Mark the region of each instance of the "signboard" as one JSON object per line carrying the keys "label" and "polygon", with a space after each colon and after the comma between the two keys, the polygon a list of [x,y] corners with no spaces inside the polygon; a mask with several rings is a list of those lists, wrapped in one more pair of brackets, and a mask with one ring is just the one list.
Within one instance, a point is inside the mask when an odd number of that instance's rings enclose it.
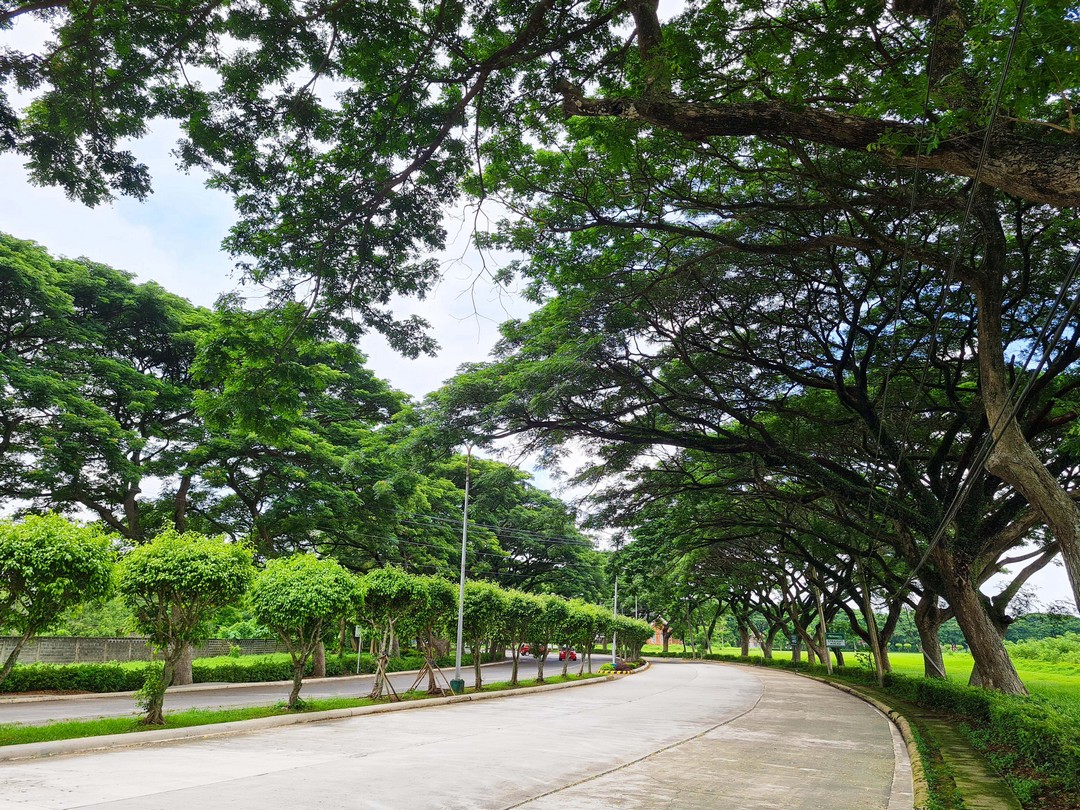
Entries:
{"label": "signboard", "polygon": [[826,646],[831,649],[845,649],[847,645],[845,635],[838,635],[826,634]]}
{"label": "signboard", "polygon": [[361,625],[354,625],[354,637],[359,638],[362,636],[362,632],[363,630]]}
{"label": "signboard", "polygon": [[798,646],[800,642],[800,637],[796,634],[791,634],[789,638],[790,643],[792,647]]}

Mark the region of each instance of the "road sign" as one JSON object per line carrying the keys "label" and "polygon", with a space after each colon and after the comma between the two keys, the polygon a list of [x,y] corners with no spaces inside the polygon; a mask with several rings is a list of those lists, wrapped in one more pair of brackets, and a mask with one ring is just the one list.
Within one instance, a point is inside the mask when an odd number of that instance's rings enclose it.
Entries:
{"label": "road sign", "polygon": [[847,645],[845,636],[838,634],[839,635],[826,634],[826,646],[831,649],[844,649]]}

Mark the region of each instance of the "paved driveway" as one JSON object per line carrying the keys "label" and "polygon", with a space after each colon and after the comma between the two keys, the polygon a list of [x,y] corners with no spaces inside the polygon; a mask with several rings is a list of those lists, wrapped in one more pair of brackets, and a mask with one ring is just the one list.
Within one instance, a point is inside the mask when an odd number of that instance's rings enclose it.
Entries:
{"label": "paved driveway", "polygon": [[869,705],[826,686],[790,674],[714,664],[670,662],[622,679],[551,692],[290,727],[234,736],[0,765],[0,810],[91,807],[122,809],[283,808],[531,808],[828,808],[832,810],[900,810],[911,807],[910,773],[890,722]]}

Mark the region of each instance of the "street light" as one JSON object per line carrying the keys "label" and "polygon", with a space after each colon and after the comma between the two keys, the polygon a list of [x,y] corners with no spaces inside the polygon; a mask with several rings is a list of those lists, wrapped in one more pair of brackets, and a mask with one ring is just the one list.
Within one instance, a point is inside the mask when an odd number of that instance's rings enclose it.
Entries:
{"label": "street light", "polygon": [[[613,616],[614,619],[617,619],[618,579],[617,573],[616,572],[614,582]],[[612,655],[612,665],[617,666],[617,658],[616,651],[617,647],[616,643],[617,639],[617,632],[613,626]]]}
{"label": "street light", "polygon": [[455,677],[451,682],[451,691],[455,694],[462,694],[464,690],[464,681],[461,676],[461,669],[463,638],[463,614],[464,592],[466,573],[466,553],[468,509],[471,457],[471,445],[467,445],[467,458],[465,482],[465,492],[463,514],[459,590],[459,601],[457,623],[456,652],[455,659]]}

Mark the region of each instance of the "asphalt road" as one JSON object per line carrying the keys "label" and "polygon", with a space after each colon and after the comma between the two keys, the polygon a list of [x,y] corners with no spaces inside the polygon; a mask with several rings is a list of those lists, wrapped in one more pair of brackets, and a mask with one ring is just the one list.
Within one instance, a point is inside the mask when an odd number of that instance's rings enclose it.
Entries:
{"label": "asphalt road", "polygon": [[911,779],[905,751],[892,724],[873,707],[825,685],[787,673],[705,663],[666,662],[641,673],[562,690],[285,727],[242,734],[0,764],[0,810],[63,810],[67,808],[106,808],[110,810],[184,810],[222,807],[267,810],[337,807],[377,810],[401,808],[478,808],[546,810],[767,808],[810,810],[911,810]]}
{"label": "asphalt road", "polygon": [[[0,698],[0,724],[14,723],[40,725],[60,720],[84,719],[136,715],[140,713],[130,693],[112,695],[68,696],[54,699],[40,699]],[[291,688],[291,681],[269,685],[230,684],[215,688],[210,684],[197,684],[190,687],[176,687],[167,691],[164,711],[173,712],[193,708],[213,708],[270,705],[287,699]],[[301,690],[301,698],[362,697],[367,695],[373,683],[373,675],[307,680]],[[486,665],[481,669],[484,683],[510,680],[511,663]],[[415,681],[415,674],[392,673],[389,680],[397,691],[407,690]],[[535,678],[536,664],[532,657],[524,656],[519,667],[519,678]],[[545,664],[545,675],[561,674],[562,662],[550,659]],[[473,668],[469,665],[461,670],[467,686],[473,686]],[[447,678],[453,678],[454,671],[452,667],[443,670]],[[604,662],[594,656],[594,670]],[[579,662],[569,665],[575,673],[580,666]],[[420,688],[426,688],[426,677]]]}

